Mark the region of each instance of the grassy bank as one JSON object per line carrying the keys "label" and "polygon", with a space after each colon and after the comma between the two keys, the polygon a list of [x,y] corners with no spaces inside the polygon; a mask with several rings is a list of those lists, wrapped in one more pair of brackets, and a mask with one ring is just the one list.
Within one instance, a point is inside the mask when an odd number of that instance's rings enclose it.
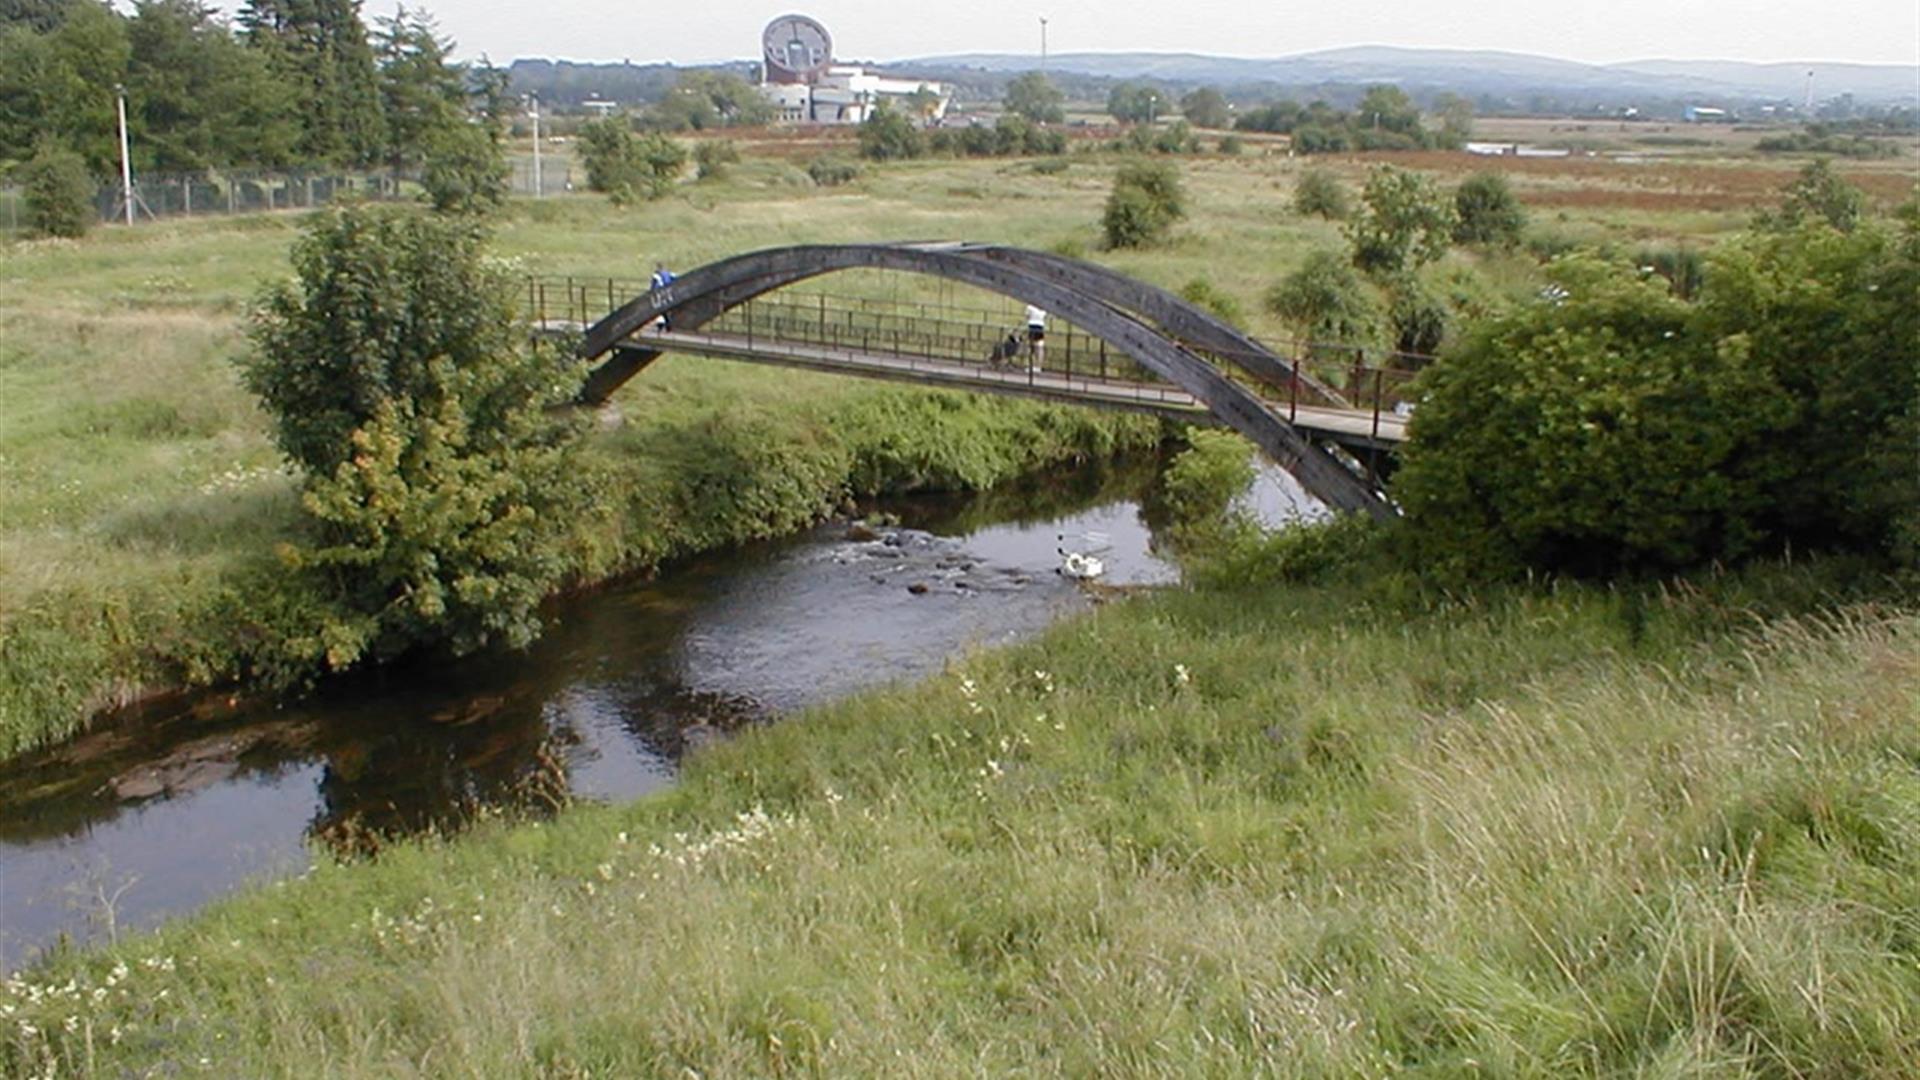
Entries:
{"label": "grassy bank", "polygon": [[1361,588],[1296,586],[1179,592],[1107,608],[1016,650],[972,657],[926,685],[876,693],[751,733],[696,760],[679,790],[626,808],[576,808],[542,824],[492,824],[456,844],[427,843],[253,893],[151,937],[53,960],[0,993],[0,1044],[14,1070],[111,1073],[528,1075],[1385,1074],[1913,1075],[1920,1033],[1920,618],[1871,603],[1823,609],[1818,571],[1777,569],[1632,593],[1584,588],[1510,591],[1415,608]]}

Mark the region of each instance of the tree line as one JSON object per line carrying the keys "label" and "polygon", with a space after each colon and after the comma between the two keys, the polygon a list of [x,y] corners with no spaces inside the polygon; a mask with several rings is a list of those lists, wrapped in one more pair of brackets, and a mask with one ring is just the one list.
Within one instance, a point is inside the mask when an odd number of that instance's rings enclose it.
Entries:
{"label": "tree line", "polygon": [[124,86],[134,168],[144,171],[377,167],[417,169],[450,151],[467,150],[489,127],[505,120],[510,105],[505,74],[486,63],[460,64],[450,60],[451,45],[424,9],[403,6],[367,25],[357,0],[245,0],[231,23],[199,0],[138,0],[126,14],[99,0],[0,0],[0,167],[19,163],[45,150],[71,152],[96,176],[117,171],[116,88]]}

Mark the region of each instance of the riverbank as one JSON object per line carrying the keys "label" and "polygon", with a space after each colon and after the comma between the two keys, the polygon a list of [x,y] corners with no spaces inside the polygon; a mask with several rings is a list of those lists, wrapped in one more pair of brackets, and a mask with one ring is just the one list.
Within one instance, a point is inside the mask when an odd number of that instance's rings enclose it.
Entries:
{"label": "riverbank", "polygon": [[1021,647],[972,657],[925,684],[869,694],[743,735],[694,759],[680,788],[629,806],[573,808],[544,823],[491,823],[461,841],[392,847],[371,863],[331,865],[106,950],[58,956],[4,992],[6,1052],[13,1069],[110,1072],[173,1066],[231,1074],[420,1072],[431,1075],[1084,1073],[1093,1070],[1375,1074],[1394,1069],[1580,1074],[1683,1070],[1904,1075],[1920,1052],[1920,846],[1919,615],[1857,599],[1832,608],[1831,566],[1817,563],[1637,589],[1515,588],[1421,604],[1366,584],[1192,588],[1103,608]]}

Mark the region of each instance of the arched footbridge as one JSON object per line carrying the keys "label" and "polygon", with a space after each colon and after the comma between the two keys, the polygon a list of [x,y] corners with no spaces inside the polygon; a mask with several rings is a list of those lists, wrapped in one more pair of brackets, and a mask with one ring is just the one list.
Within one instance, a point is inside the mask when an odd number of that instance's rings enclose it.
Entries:
{"label": "arched footbridge", "polygon": [[[1333,364],[1345,385],[1338,390],[1210,312],[1167,291],[1082,260],[1005,246],[961,242],[793,246],[750,252],[688,271],[663,289],[582,278],[532,280],[528,284],[530,312],[541,331],[578,333],[578,355],[593,364],[582,397],[597,405],[663,353],[693,354],[1142,412],[1228,426],[1247,437],[1325,503],[1338,510],[1393,515],[1380,483],[1405,432],[1397,396],[1404,376],[1356,362]],[[876,271],[936,278],[1042,308],[1050,315],[1044,350],[1022,349],[1010,357],[1007,337],[1020,335],[1022,319],[1001,311],[952,304],[837,294],[789,287],[843,271]],[[1320,368],[1327,371],[1326,348],[1319,348]]]}

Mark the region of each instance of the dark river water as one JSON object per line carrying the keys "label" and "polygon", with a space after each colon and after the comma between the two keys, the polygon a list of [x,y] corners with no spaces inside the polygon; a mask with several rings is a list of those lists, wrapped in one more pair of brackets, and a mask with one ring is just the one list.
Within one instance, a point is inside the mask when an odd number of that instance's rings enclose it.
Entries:
{"label": "dark river water", "polygon": [[[1014,641],[1090,604],[1086,590],[1058,573],[1061,547],[1102,558],[1105,585],[1154,585],[1177,581],[1177,570],[1157,555],[1140,504],[1155,475],[1145,463],[976,497],[892,502],[872,522],[833,522],[801,536],[689,560],[654,579],[626,582],[555,605],[550,632],[530,649],[391,668],[335,682],[313,697],[286,705],[203,695],[152,705],[99,725],[75,741],[0,766],[0,972],[14,970],[61,936],[85,942],[192,910],[247,883],[298,872],[320,851],[368,851],[386,837],[433,827],[455,829],[481,807],[544,807],[566,800],[628,800],[673,783],[677,758],[691,744],[882,683],[926,676],[969,647]],[[1318,511],[1285,474],[1266,469],[1248,498],[1271,522]]]}

